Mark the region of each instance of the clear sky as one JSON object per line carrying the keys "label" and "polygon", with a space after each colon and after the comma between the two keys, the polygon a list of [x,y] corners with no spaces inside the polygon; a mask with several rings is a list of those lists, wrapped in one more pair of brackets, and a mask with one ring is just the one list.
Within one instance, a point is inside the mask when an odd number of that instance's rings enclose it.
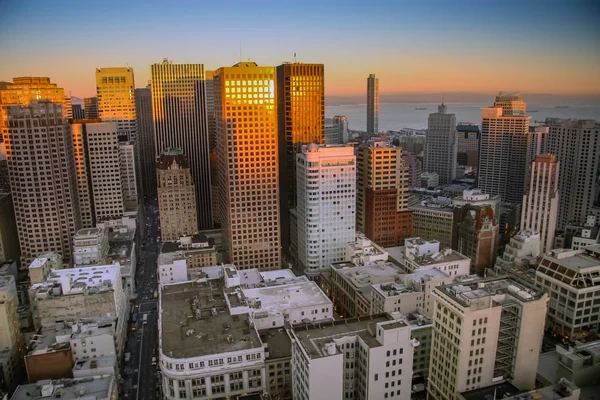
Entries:
{"label": "clear sky", "polygon": [[0,0],[0,80],[9,80],[16,76],[48,76],[76,97],[95,95],[94,68],[131,65],[135,70],[136,86],[143,87],[149,78],[149,65],[167,57],[178,63],[204,63],[209,70],[239,62],[241,40],[243,60],[251,59],[262,65],[277,65],[284,61],[292,61],[295,52],[299,62],[325,63],[327,95],[353,95],[365,93],[368,73],[380,75],[380,92],[417,92],[434,93],[454,91],[474,92],[519,91],[529,93],[600,94],[600,1],[508,0],[439,1],[315,0],[235,1],[203,0],[191,1],[35,0]]}

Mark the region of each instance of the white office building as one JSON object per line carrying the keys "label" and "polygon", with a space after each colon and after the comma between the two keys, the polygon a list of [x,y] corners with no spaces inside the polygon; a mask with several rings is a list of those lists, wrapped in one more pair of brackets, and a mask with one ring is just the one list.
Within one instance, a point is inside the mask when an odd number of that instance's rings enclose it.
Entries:
{"label": "white office building", "polygon": [[434,240],[430,241],[426,241],[420,238],[410,238],[405,240],[405,265],[407,272],[414,272],[420,269],[427,269],[434,268],[444,272],[450,276],[460,276],[469,275],[471,259],[449,248],[443,249],[440,248],[440,242]]}
{"label": "white office building", "polygon": [[302,151],[297,154],[296,166],[297,178],[297,202],[298,260],[309,279],[314,279],[322,271],[328,268],[330,264],[343,261],[346,244],[353,241],[355,236],[356,157],[352,146],[311,144],[302,147]]}

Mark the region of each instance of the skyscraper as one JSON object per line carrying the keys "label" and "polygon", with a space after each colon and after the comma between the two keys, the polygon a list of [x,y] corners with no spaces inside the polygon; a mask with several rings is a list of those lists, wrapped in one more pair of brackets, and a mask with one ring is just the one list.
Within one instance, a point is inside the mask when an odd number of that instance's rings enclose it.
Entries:
{"label": "skyscraper", "polygon": [[379,80],[375,74],[370,74],[367,80],[367,134],[377,134],[379,131],[378,121],[379,109]]}
{"label": "skyscraper", "polygon": [[479,150],[479,145],[481,133],[478,125],[474,123],[459,123],[456,128],[457,144],[456,153],[457,177],[462,177],[467,169],[470,168],[476,172],[477,170],[479,158],[478,154]]}
{"label": "skyscraper", "polygon": [[206,81],[206,93],[207,115],[207,121],[209,141],[210,178],[211,178],[211,203],[213,223],[215,227],[220,227],[219,199],[217,158],[216,139],[215,99],[214,96],[214,79],[213,79],[215,71],[209,71],[205,71]]}
{"label": "skyscraper", "polygon": [[118,125],[120,141],[135,141],[137,137],[136,117],[135,96],[134,91],[135,87],[133,67],[116,67],[114,68],[96,68],[96,75],[97,100],[98,112],[98,116],[104,121],[116,121]]}
{"label": "skyscraper", "polygon": [[115,218],[122,216],[124,209],[124,203],[119,156],[118,127],[117,122],[102,122],[98,120],[82,120],[71,125],[71,129],[77,177],[77,184],[82,227],[87,228],[95,227],[98,222]]}
{"label": "skyscraper", "polygon": [[157,156],[170,147],[181,149],[186,156],[190,165],[192,177],[196,191],[197,224],[200,229],[212,229],[211,196],[211,186],[209,156],[209,135],[207,121],[206,88],[204,64],[174,64],[165,58],[162,63],[151,64],[152,96],[155,143]]}
{"label": "skyscraper", "polygon": [[348,124],[347,117],[343,116],[334,116],[333,118],[329,118],[325,119],[325,144],[348,144]]}
{"label": "skyscraper", "polygon": [[355,211],[356,159],[353,146],[337,145],[317,145],[313,143],[301,147],[301,152],[297,154],[297,221],[298,253],[297,258],[301,267],[309,279],[314,279],[332,263],[344,261],[344,253],[346,244],[353,241],[355,236]]}
{"label": "skyscraper", "polygon": [[358,151],[358,173],[357,177],[358,185],[356,211],[357,230],[362,232],[374,242],[383,247],[389,247],[400,246],[404,244],[404,239],[412,236],[412,213],[407,210],[408,194],[408,171],[404,166],[401,148],[387,144],[381,141],[371,140],[366,144],[360,147]]}
{"label": "skyscraper", "polygon": [[231,262],[239,268],[279,269],[281,265],[279,213],[279,197],[277,127],[277,105],[275,101],[275,69],[271,67],[259,67],[255,62],[243,62],[230,67],[222,67],[216,71],[214,79],[217,138],[218,166],[221,224],[228,245]]}
{"label": "skyscraper", "polygon": [[88,98],[84,98],[84,104],[85,118],[88,119],[95,119],[99,118],[98,109],[98,98],[96,97],[86,97]]}
{"label": "skyscraper", "polygon": [[289,245],[289,209],[296,206],[296,154],[300,152],[301,146],[308,143],[325,144],[324,107],[324,64],[285,63],[276,67],[277,87],[278,134],[279,146],[280,210],[281,235],[282,247],[287,253]]}
{"label": "skyscraper", "polygon": [[600,207],[600,125],[593,120],[550,120],[550,131],[548,137],[548,152],[555,155],[560,164],[559,183],[560,201],[559,199],[557,229],[564,229],[565,225],[572,223],[576,225],[582,224],[591,210],[596,207]]}
{"label": "skyscraper", "polygon": [[139,159],[138,161],[139,150],[138,146],[139,140],[134,141],[124,142],[119,142],[118,147],[120,174],[123,196],[124,205],[125,211],[137,211],[139,202],[139,184],[140,180],[139,173]]}
{"label": "skyscraper", "polygon": [[177,240],[183,236],[191,236],[198,232],[196,213],[196,193],[190,169],[190,165],[182,151],[178,149],[168,149],[163,152],[157,161],[157,166],[158,200],[162,240],[167,241]]}
{"label": "skyscraper", "polygon": [[[465,200],[466,205],[458,206],[455,203],[454,214],[454,220],[456,228],[453,233],[453,243],[452,248],[471,259],[471,266],[478,275],[484,276],[486,268],[491,268],[494,264],[499,238],[499,230],[498,219],[491,204],[476,204],[480,201],[473,202]],[[486,195],[481,195],[477,197],[482,197]]]}
{"label": "skyscraper", "polygon": [[437,173],[439,177],[439,185],[445,185],[450,184],[456,177],[456,163],[457,151],[456,128],[456,118],[455,114],[447,114],[447,107],[442,103],[438,108],[438,112],[430,114],[428,120],[428,125],[425,154],[425,172]]}
{"label": "skyscraper", "polygon": [[535,156],[535,161],[530,164],[528,188],[523,197],[521,229],[536,231],[540,233],[540,239],[541,251],[545,252],[554,248],[554,240],[558,215],[559,193],[558,187],[559,183],[559,164],[556,160],[556,156],[549,154]]}
{"label": "skyscraper", "polygon": [[154,198],[156,195],[156,157],[155,142],[153,132],[152,107],[152,97],[150,87],[135,89],[135,98],[138,135],[139,157],[142,192],[145,198]]}
{"label": "skyscraper", "polygon": [[50,78],[44,77],[18,77],[13,79],[12,83],[6,82],[2,82],[3,86],[0,86],[0,105],[8,106],[11,105],[21,105],[28,106],[31,101],[50,101],[55,103],[62,104],[65,100],[65,96],[64,89],[58,87],[56,83],[51,83]]}
{"label": "skyscraper", "polygon": [[72,138],[62,114],[62,105],[50,102],[32,103],[28,106],[10,106],[7,111],[8,127],[2,138],[7,145],[7,159],[21,252],[21,265],[28,265],[40,254],[50,251],[59,252],[68,263],[71,258],[71,238],[81,226]]}
{"label": "skyscraper", "polygon": [[491,195],[500,195],[504,202],[520,204],[523,200],[524,188],[528,164],[531,159],[531,137],[529,133],[529,119],[526,115],[526,105],[519,93],[513,94],[506,94],[501,92],[496,98],[494,106],[482,109],[482,125],[479,156],[478,177],[479,187],[485,192]]}

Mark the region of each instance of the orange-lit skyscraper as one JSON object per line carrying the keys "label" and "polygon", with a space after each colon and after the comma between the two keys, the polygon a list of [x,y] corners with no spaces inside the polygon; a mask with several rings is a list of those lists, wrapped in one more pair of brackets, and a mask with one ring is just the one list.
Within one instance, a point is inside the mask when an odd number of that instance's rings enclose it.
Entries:
{"label": "orange-lit skyscraper", "polygon": [[366,129],[368,134],[377,134],[379,129],[378,125],[379,105],[379,80],[375,74],[370,74],[367,81],[367,125]]}
{"label": "orange-lit skyscraper", "polygon": [[281,237],[283,250],[288,252],[289,240],[289,209],[296,206],[296,154],[300,152],[301,145],[310,143],[325,144],[324,105],[324,64],[285,63],[276,67],[277,79],[277,102],[279,147],[280,197],[281,221]]}
{"label": "orange-lit skyscraper", "polygon": [[137,137],[135,98],[135,88],[133,67],[115,67],[113,68],[96,68],[97,105],[99,118],[106,122],[109,121],[116,121],[118,126],[120,141],[135,141]]}
{"label": "orange-lit skyscraper", "polygon": [[255,62],[241,62],[231,67],[222,67],[215,72],[214,81],[215,113],[217,138],[218,170],[221,223],[228,245],[231,262],[241,269],[254,268],[269,270],[281,268],[279,208],[277,105],[275,99],[275,67],[259,67]]}
{"label": "orange-lit skyscraper", "polygon": [[175,64],[165,58],[162,63],[151,64],[152,100],[155,141],[157,156],[170,147],[181,149],[186,156],[190,165],[192,177],[196,191],[197,220],[199,229],[211,229],[213,225],[211,208],[211,186],[209,156],[209,135],[207,121],[206,86],[204,64]]}

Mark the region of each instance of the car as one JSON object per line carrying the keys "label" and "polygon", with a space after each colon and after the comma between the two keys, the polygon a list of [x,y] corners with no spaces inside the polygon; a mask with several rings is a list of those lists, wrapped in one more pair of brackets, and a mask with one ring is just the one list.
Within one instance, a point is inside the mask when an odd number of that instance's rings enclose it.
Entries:
{"label": "car", "polygon": [[152,360],[152,366],[156,366],[157,364],[156,357],[153,357]]}

